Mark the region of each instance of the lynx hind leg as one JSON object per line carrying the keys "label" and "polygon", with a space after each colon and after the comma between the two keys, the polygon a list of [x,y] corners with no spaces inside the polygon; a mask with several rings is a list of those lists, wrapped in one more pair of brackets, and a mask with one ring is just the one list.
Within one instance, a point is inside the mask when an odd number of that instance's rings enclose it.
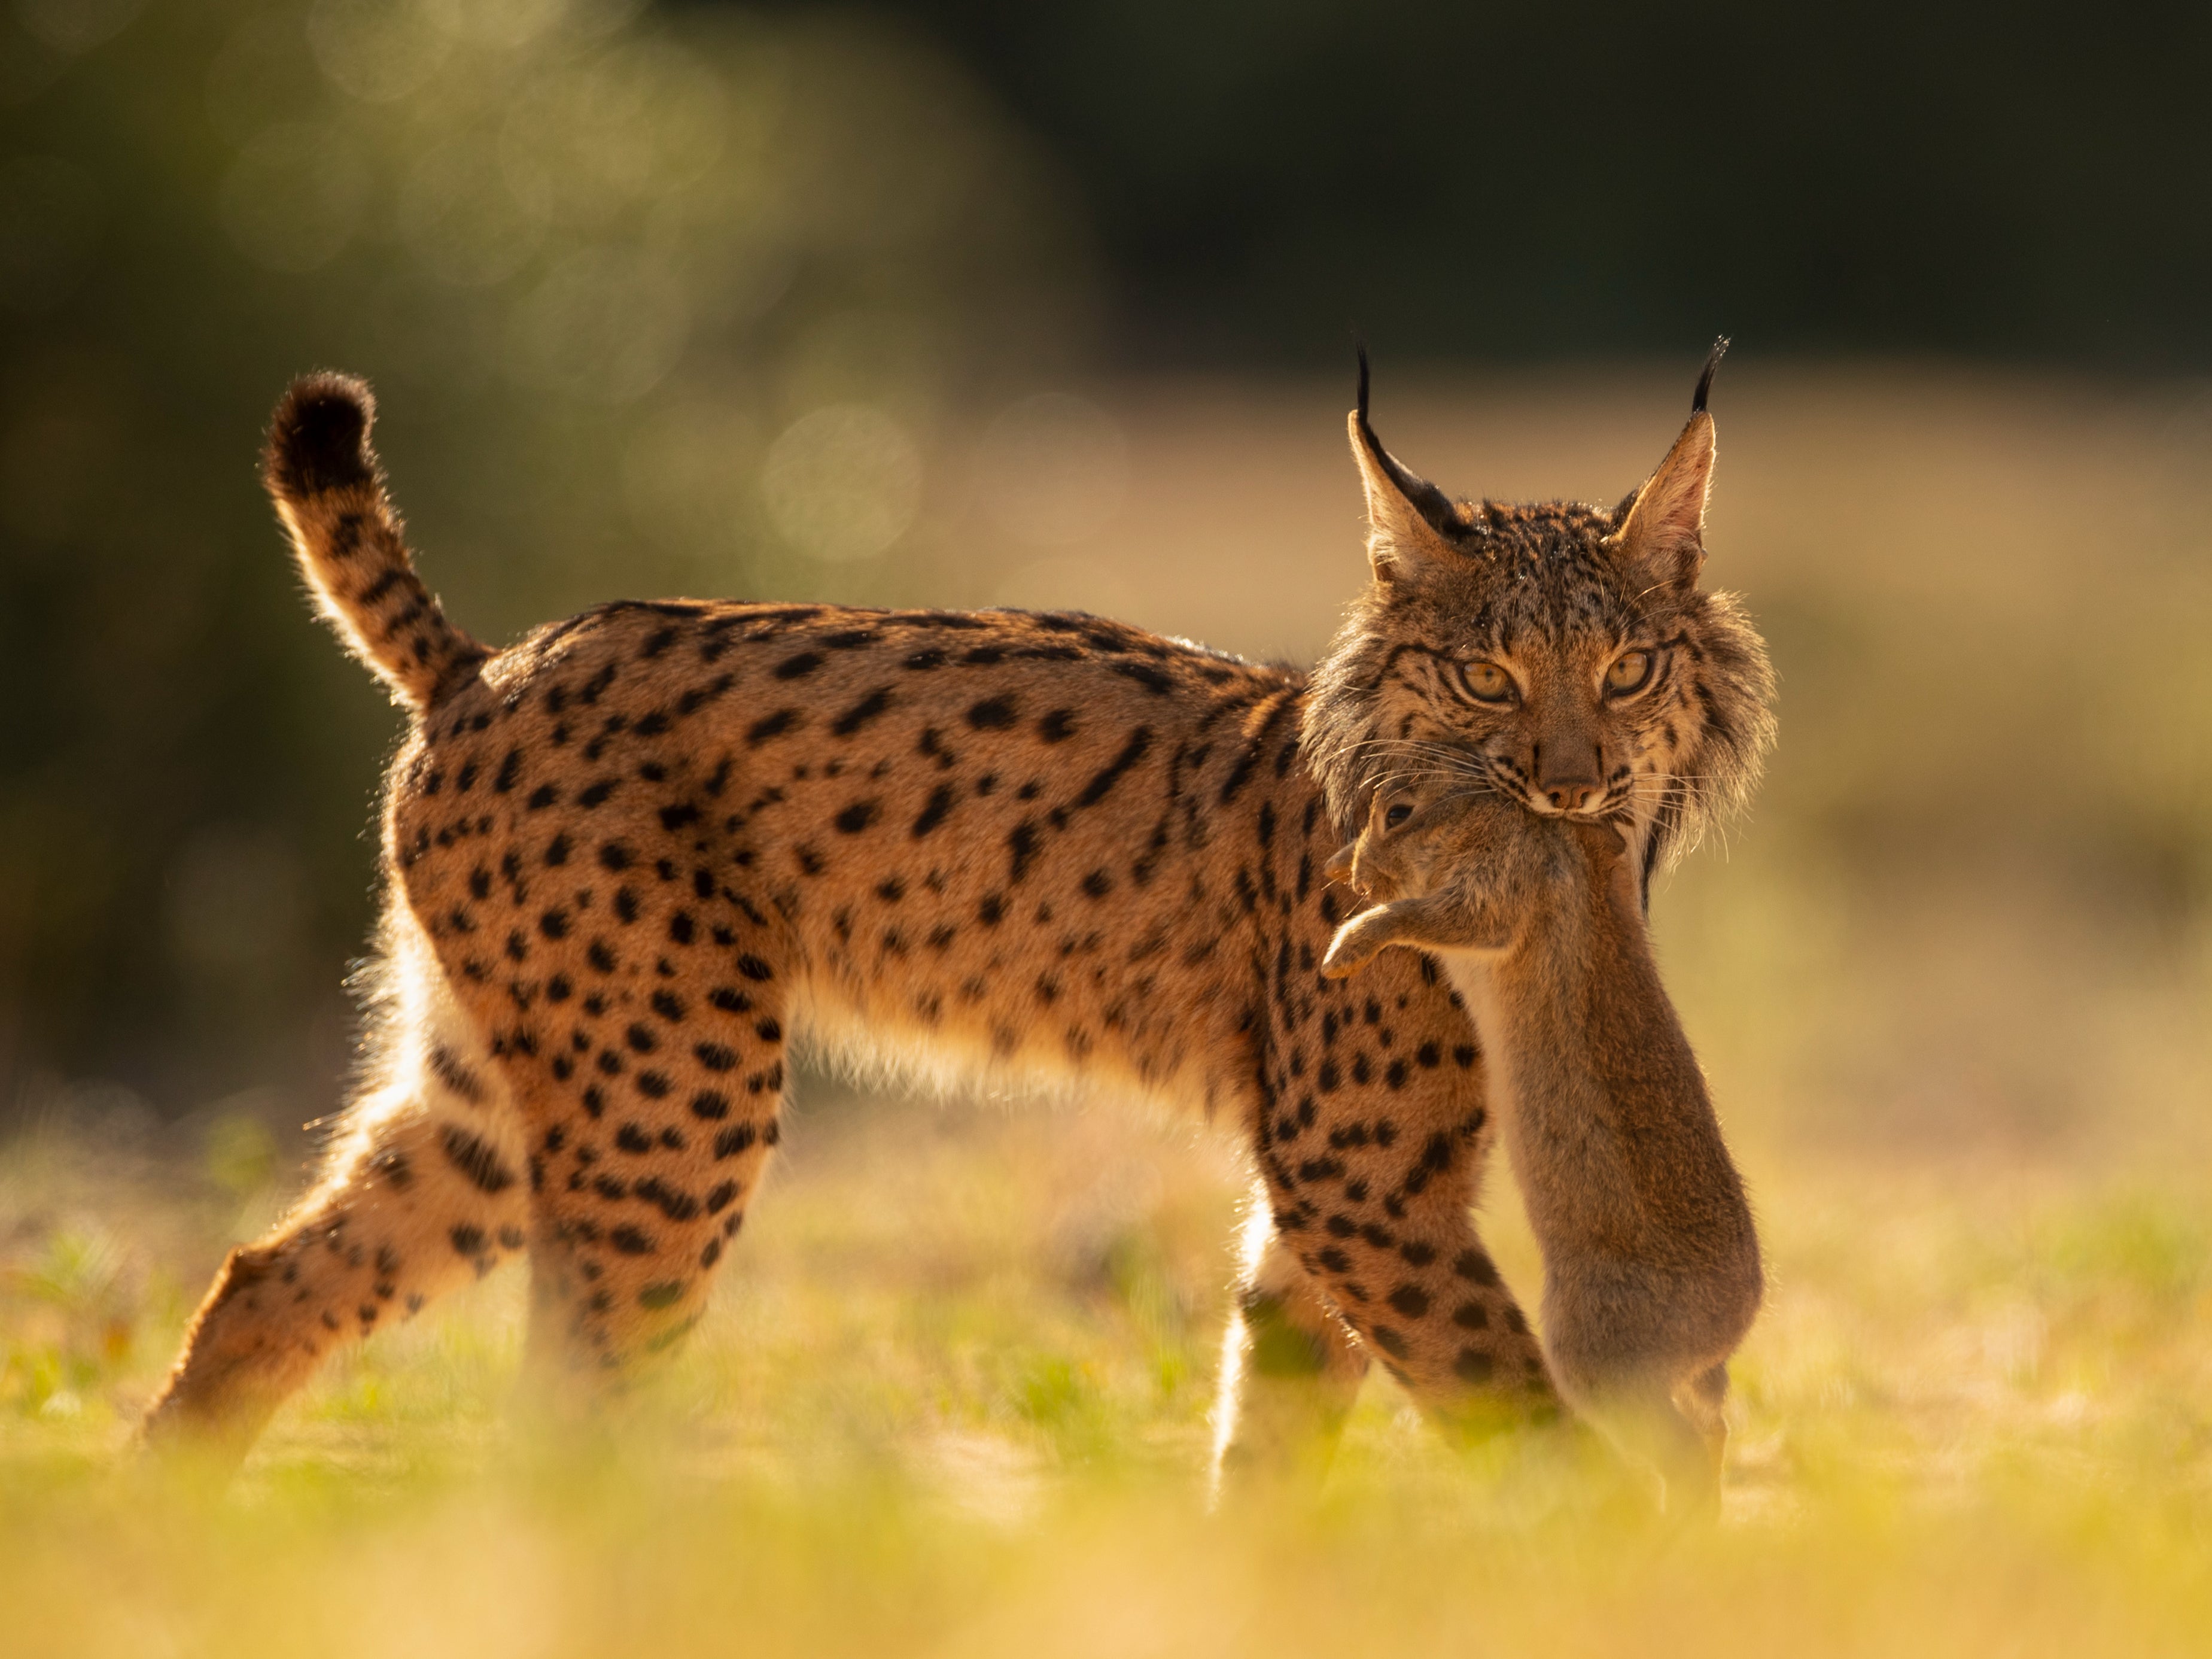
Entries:
{"label": "lynx hind leg", "polygon": [[1368,1355],[1274,1227],[1264,1186],[1256,1192],[1246,1230],[1237,1301],[1225,1334],[1214,1419],[1213,1497],[1268,1476],[1325,1473],[1369,1365]]}
{"label": "lynx hind leg", "polygon": [[231,1251],[188,1332],[181,1356],[147,1412],[145,1435],[155,1444],[196,1441],[233,1458],[241,1456],[265,1422],[327,1356],[417,1312],[442,1290],[485,1274],[527,1242],[522,1132],[501,1076],[439,981],[402,985],[400,1011],[382,1083],[349,1108],[349,1125],[315,1188],[265,1236]]}
{"label": "lynx hind leg", "polygon": [[716,988],[697,1006],[673,997],[660,999],[660,1033],[633,1031],[629,1045],[653,1044],[617,1074],[594,1066],[576,1074],[580,1090],[532,1084],[532,1293],[525,1373],[537,1405],[557,1418],[574,1420],[625,1388],[647,1360],[671,1351],[703,1316],[714,1272],[735,1236],[778,1143],[786,1082],[785,1004],[772,979]]}

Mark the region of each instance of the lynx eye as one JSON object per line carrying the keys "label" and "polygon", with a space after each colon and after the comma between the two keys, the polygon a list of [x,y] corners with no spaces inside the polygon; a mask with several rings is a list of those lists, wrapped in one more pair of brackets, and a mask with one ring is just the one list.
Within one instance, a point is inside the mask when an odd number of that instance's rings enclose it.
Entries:
{"label": "lynx eye", "polygon": [[1494,703],[1510,702],[1516,695],[1516,687],[1510,676],[1498,664],[1486,661],[1461,666],[1460,674],[1462,684],[1469,695],[1480,701]]}
{"label": "lynx eye", "polygon": [[1410,806],[1403,802],[1394,804],[1387,808],[1384,816],[1385,829],[1395,828],[1412,814],[1412,809]]}
{"label": "lynx eye", "polygon": [[1625,695],[1641,688],[1650,677],[1654,660],[1651,652],[1632,650],[1615,660],[1605,674],[1605,685],[1607,694]]}

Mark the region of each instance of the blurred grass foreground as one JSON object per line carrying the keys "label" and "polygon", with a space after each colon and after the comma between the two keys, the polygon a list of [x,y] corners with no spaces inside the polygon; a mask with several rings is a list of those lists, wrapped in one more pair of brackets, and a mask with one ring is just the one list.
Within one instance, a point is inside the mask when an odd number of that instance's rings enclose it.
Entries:
{"label": "blurred grass foreground", "polygon": [[[1772,1254],[1772,1300],[1741,1359],[1724,1524],[1672,1543],[1605,1520],[1528,1459],[1448,1460],[1378,1378],[1326,1488],[1206,1519],[1199,1493],[1243,1165],[1214,1131],[1097,1102],[927,1100],[816,1071],[710,1318],[613,1449],[541,1447],[506,1418],[522,1286],[499,1278],[332,1368],[280,1418],[230,1491],[118,1467],[122,1442],[223,1248],[264,1227],[294,1193],[349,1052],[340,979],[368,918],[368,807],[393,716],[301,607],[252,477],[255,433],[289,374],[331,363],[376,379],[396,493],[455,616],[493,638],[601,598],[681,591],[904,603],[1081,606],[1245,652],[1310,659],[1363,573],[1341,385],[1087,376],[1085,238],[1049,173],[949,64],[880,23],[542,0],[320,0],[310,6],[18,0],[0,56],[0,1654],[810,1652],[2203,1653],[2212,1638],[2212,539],[2201,497],[2212,425],[2206,390],[1891,366],[1732,362],[1723,384],[1711,578],[1747,593],[1784,672],[1784,743],[1755,816],[1689,862],[1656,901],[1663,962],[1753,1184]],[[1376,417],[1394,449],[1455,490],[1614,500],[1678,429],[1688,375],[1636,366],[1426,377],[1383,356]],[[1486,1222],[1525,1296],[1537,1263],[1503,1168]]]}

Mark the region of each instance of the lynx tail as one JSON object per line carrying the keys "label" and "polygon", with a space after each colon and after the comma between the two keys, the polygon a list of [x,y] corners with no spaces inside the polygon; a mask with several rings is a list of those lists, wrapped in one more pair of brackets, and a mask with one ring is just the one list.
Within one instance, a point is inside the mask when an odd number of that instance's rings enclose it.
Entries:
{"label": "lynx tail", "polygon": [[320,608],[353,653],[386,682],[396,700],[418,714],[431,708],[473,674],[488,653],[483,645],[449,623],[416,570],[368,441],[374,405],[368,386],[358,379],[319,373],[295,381],[274,412],[264,462],[264,480],[291,540],[299,566]]}

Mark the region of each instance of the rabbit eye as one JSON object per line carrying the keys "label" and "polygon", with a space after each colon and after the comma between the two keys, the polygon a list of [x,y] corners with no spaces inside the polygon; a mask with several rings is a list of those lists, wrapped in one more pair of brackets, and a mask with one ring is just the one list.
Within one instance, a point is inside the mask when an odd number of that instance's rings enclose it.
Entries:
{"label": "rabbit eye", "polygon": [[1385,828],[1395,828],[1410,816],[1413,809],[1408,804],[1398,803],[1388,808],[1383,817]]}

